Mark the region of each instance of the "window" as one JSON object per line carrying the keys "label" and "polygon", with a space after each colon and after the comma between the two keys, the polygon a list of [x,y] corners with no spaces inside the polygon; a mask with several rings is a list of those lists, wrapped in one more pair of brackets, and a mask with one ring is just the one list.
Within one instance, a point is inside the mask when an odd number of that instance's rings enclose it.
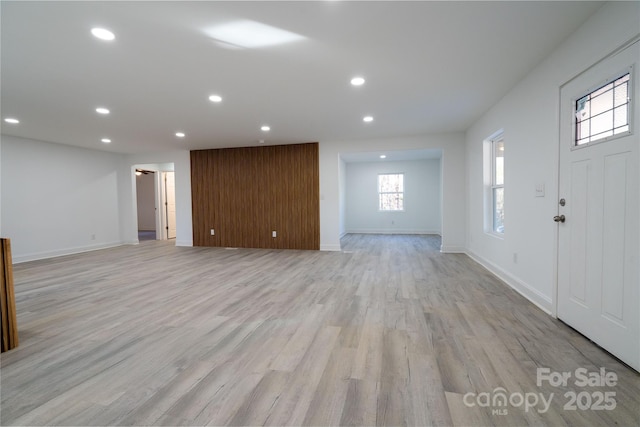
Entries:
{"label": "window", "polygon": [[614,136],[629,133],[630,129],[629,120],[630,71],[622,76],[608,82],[575,101],[575,137],[574,142],[576,146],[582,146]]}
{"label": "window", "polygon": [[494,233],[504,234],[504,139],[502,133],[490,141],[491,145],[491,207],[492,221],[491,228]]}
{"label": "window", "polygon": [[404,206],[403,202],[404,196],[404,174],[400,173],[401,174],[378,174],[379,211],[404,211]]}

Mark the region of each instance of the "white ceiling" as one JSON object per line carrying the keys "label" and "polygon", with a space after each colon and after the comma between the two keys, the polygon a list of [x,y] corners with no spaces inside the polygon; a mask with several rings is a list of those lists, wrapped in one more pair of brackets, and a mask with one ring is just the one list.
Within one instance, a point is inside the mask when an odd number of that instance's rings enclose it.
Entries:
{"label": "white ceiling", "polygon": [[[282,2],[1,2],[1,116],[19,118],[18,126],[1,122],[3,134],[125,153],[257,145],[262,138],[268,144],[378,138],[465,130],[595,11],[602,2],[348,2],[342,1]],[[230,49],[215,42],[207,33],[212,27],[244,19],[295,33],[300,39],[284,44],[244,49]],[[117,40],[108,43],[94,38],[89,31],[98,25],[114,31]],[[365,76],[366,84],[358,88],[348,83],[354,75]],[[94,112],[99,105],[111,109],[111,114],[102,117]],[[220,104],[210,103],[208,96],[215,93],[224,97]],[[361,121],[366,114],[375,117],[371,124]],[[259,129],[263,123],[272,126],[267,134]],[[175,131],[185,131],[185,139],[175,138]],[[100,143],[102,137],[113,139],[111,144]]]}

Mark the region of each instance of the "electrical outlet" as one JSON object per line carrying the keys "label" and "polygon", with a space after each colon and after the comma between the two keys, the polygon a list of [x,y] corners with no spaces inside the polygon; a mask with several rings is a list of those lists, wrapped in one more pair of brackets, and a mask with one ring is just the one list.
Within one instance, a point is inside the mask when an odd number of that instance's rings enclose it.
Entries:
{"label": "electrical outlet", "polygon": [[275,238],[277,237],[277,233],[274,229],[274,231],[272,231],[272,237]]}
{"label": "electrical outlet", "polygon": [[96,239],[96,235],[94,234],[91,235],[91,240],[95,240]]}
{"label": "electrical outlet", "polygon": [[213,236],[215,235],[215,230],[213,229],[210,230],[210,235]]}

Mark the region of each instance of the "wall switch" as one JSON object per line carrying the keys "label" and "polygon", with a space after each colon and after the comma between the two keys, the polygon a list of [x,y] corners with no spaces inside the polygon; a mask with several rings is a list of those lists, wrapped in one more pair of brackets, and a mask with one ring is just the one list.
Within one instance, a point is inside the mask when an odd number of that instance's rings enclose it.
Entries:
{"label": "wall switch", "polygon": [[96,235],[94,234],[91,235],[91,240],[95,240],[96,239]]}
{"label": "wall switch", "polygon": [[210,233],[212,236],[215,235],[215,231],[216,230],[212,229],[211,228]]}
{"label": "wall switch", "polygon": [[544,197],[545,195],[545,184],[543,183],[538,183],[536,184],[535,185],[535,197]]}
{"label": "wall switch", "polygon": [[273,238],[277,237],[277,233],[274,229],[274,231],[272,231],[272,236]]}
{"label": "wall switch", "polygon": [[518,262],[518,253],[515,253],[514,251],[513,256],[513,262],[517,264]]}

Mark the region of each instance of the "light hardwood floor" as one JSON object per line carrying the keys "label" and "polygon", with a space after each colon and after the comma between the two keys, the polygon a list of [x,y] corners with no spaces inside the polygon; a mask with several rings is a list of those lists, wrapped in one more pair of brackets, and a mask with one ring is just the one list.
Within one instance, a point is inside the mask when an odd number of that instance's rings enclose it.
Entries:
{"label": "light hardwood floor", "polygon": [[[155,241],[14,266],[20,347],[1,356],[1,425],[545,425],[640,425],[640,376],[566,326],[536,308],[463,254],[440,254],[438,236],[399,236],[349,235],[343,239],[343,252],[333,252],[174,247],[172,242]],[[566,386],[537,385],[536,368],[549,368],[551,372],[612,371],[619,379],[614,387],[576,386],[572,377]],[[571,393],[582,393],[582,406],[602,392],[614,392],[615,410],[564,409]],[[533,395],[552,401],[548,409],[519,406],[521,396],[533,401]],[[505,406],[478,406],[501,391],[512,400]]]}

